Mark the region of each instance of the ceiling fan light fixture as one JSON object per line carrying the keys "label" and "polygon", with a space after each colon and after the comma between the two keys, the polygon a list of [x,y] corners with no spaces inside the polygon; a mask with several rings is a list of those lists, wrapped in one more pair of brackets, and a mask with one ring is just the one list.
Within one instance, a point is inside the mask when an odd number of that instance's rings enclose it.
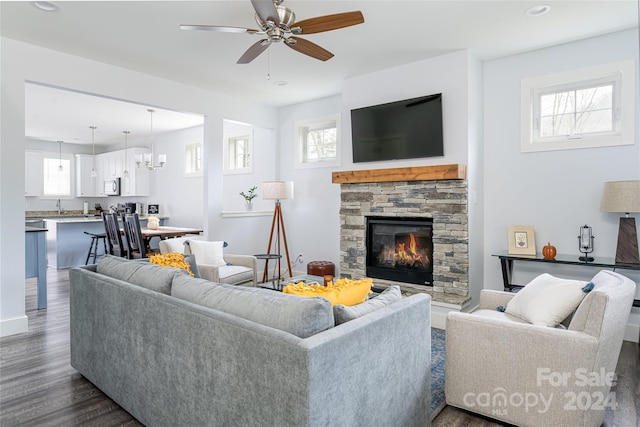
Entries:
{"label": "ceiling fan light fixture", "polygon": [[48,1],[34,1],[30,3],[36,8],[43,11],[50,12],[56,12],[60,9],[59,8],[56,4]]}
{"label": "ceiling fan light fixture", "polygon": [[551,10],[551,6],[546,4],[541,4],[529,8],[525,11],[525,15],[529,16],[530,17],[536,17],[541,16],[547,13]]}

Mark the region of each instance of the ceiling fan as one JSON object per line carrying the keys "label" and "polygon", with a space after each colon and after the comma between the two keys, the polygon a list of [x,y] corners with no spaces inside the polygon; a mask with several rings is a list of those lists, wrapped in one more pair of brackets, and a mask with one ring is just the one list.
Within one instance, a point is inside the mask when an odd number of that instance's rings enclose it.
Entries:
{"label": "ceiling fan", "polygon": [[273,42],[281,42],[296,51],[320,60],[325,61],[333,57],[333,54],[316,44],[297,36],[317,33],[339,29],[363,23],[364,19],[360,11],[347,12],[317,17],[295,22],[295,14],[288,8],[281,5],[284,0],[251,0],[255,12],[255,18],[260,30],[244,28],[208,25],[179,25],[182,30],[200,30],[220,32],[245,33],[266,36],[252,45],[238,60],[237,64],[246,64],[251,62],[269,47]]}

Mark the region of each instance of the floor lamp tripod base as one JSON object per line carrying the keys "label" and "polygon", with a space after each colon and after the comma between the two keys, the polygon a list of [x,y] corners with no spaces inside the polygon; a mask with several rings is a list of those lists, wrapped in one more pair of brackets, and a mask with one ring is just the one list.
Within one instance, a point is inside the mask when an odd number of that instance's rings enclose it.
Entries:
{"label": "floor lamp tripod base", "polygon": [[636,265],[640,264],[640,259],[638,245],[638,239],[635,218],[631,217],[621,217],[620,221],[616,254],[615,264],[631,264]]}
{"label": "floor lamp tripod base", "polygon": [[[280,286],[281,278],[281,250],[280,243],[283,242],[284,244],[285,253],[289,275],[291,278],[292,269],[290,259],[286,234],[280,201],[278,200],[275,207],[271,228],[269,241],[267,251],[267,253],[271,253],[272,245],[275,236],[276,255],[278,255],[277,263],[278,275],[277,279]],[[263,277],[263,283],[267,281],[268,273],[268,268],[266,262]]]}

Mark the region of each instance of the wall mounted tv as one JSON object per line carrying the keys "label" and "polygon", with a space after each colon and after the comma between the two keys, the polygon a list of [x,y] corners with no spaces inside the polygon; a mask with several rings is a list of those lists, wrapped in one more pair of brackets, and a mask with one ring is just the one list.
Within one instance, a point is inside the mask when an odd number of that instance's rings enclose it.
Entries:
{"label": "wall mounted tv", "polygon": [[390,160],[443,156],[442,93],[426,96],[361,108],[351,110],[352,149],[354,163]]}

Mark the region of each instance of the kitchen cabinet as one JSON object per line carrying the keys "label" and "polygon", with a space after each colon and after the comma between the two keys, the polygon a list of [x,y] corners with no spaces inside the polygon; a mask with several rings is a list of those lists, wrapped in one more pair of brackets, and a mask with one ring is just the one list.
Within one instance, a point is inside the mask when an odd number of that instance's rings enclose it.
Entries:
{"label": "kitchen cabinet", "polygon": [[98,156],[101,158],[103,169],[103,180],[113,179],[115,178],[122,177],[124,158],[124,150],[115,151],[101,154]]}
{"label": "kitchen cabinet", "polygon": [[42,196],[43,188],[43,161],[41,153],[37,151],[25,151],[25,196],[34,197]]}
{"label": "kitchen cabinet", "polygon": [[[103,188],[102,184],[103,180],[99,179],[99,176],[91,177],[91,171],[94,166],[94,159],[92,155],[80,154],[76,154],[76,197],[100,197],[104,196],[102,193]],[[96,170],[99,171],[97,155],[96,157]]]}

